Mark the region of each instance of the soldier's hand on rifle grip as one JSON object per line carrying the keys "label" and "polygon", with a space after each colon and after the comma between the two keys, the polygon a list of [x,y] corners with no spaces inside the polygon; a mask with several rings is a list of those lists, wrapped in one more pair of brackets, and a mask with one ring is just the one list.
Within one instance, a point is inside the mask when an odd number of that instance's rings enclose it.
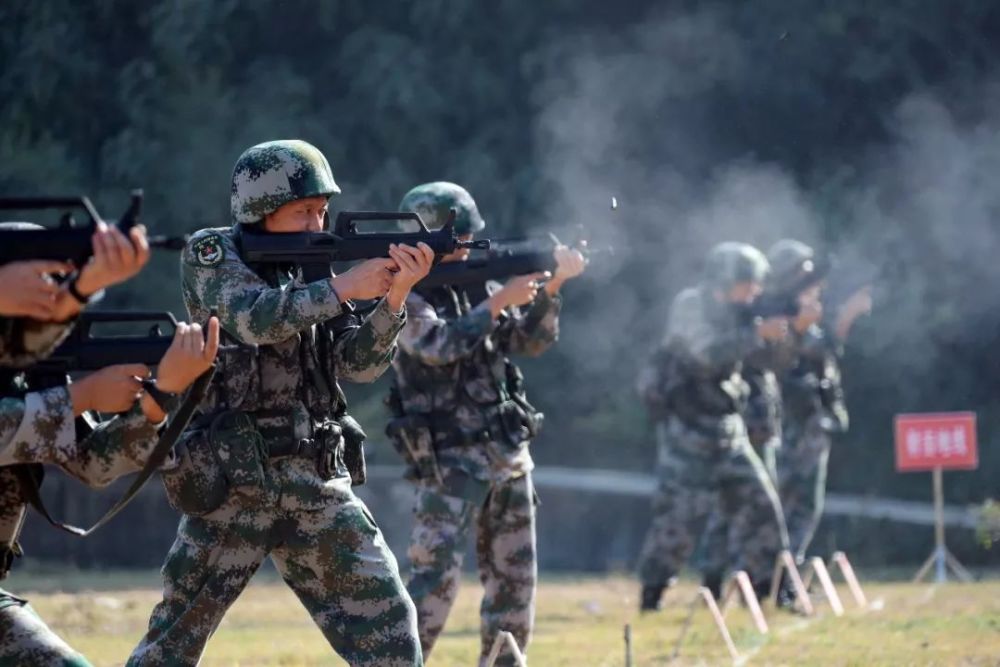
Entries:
{"label": "soldier's hand on rifle grip", "polygon": [[399,312],[402,308],[409,293],[413,286],[427,275],[433,265],[434,255],[432,248],[425,243],[421,242],[415,247],[403,244],[391,244],[389,252],[391,258],[396,262],[398,269],[394,276],[387,295],[388,304],[392,312]]}
{"label": "soldier's hand on rifle grip", "polygon": [[11,317],[26,317],[43,321],[55,320],[57,313],[57,297],[61,290],[60,286],[51,279],[50,274],[64,274],[72,271],[72,266],[64,262],[38,260],[34,261],[19,261],[0,266],[0,315]]}
{"label": "soldier's hand on rifle grip", "polygon": [[758,335],[763,339],[767,341],[779,341],[785,339],[788,333],[788,322],[786,318],[782,317],[773,317],[761,321],[756,328]]}
{"label": "soldier's hand on rifle grip", "polygon": [[577,277],[585,271],[586,261],[583,255],[579,250],[563,245],[558,245],[554,250],[553,255],[557,265],[553,278],[546,284],[545,289],[549,295],[555,295],[565,281]]}
{"label": "soldier's hand on rifle grip", "polygon": [[[157,368],[156,386],[159,390],[173,394],[180,394],[187,390],[189,386],[213,364],[219,348],[220,326],[218,318],[213,316],[208,321],[207,334],[199,324],[178,323],[172,342]],[[167,416],[153,398],[145,394],[141,397],[141,407],[148,420],[153,423],[161,423]]]}
{"label": "soldier's hand on rifle grip", "polygon": [[107,367],[92,373],[68,386],[73,405],[74,416],[78,416],[89,410],[110,413],[120,413],[129,410],[138,398],[142,387],[139,378],[149,377],[150,370],[143,364],[121,364]]}
{"label": "soldier's hand on rifle grip", "polygon": [[212,365],[218,352],[220,331],[219,318],[211,317],[208,322],[206,333],[199,323],[178,323],[172,342],[157,368],[156,384],[160,390],[171,393],[182,393],[203,373]]}
{"label": "soldier's hand on rifle grip", "polygon": [[498,317],[502,310],[510,306],[519,306],[528,304],[536,299],[539,287],[538,281],[551,279],[550,272],[538,272],[511,278],[502,288],[489,298],[488,302],[494,319]]}
{"label": "soldier's hand on rifle grip", "polygon": [[116,226],[109,226],[102,222],[98,226],[93,238],[94,255],[86,265],[80,268],[80,274],[76,283],[77,290],[84,296],[89,296],[102,289],[125,281],[137,275],[148,261],[150,254],[144,228],[140,226],[132,228],[127,238]]}
{"label": "soldier's hand on rifle grip", "polygon": [[398,268],[396,261],[390,258],[375,258],[358,263],[344,273],[331,278],[331,285],[341,301],[374,299],[384,296],[392,285],[394,271]]}

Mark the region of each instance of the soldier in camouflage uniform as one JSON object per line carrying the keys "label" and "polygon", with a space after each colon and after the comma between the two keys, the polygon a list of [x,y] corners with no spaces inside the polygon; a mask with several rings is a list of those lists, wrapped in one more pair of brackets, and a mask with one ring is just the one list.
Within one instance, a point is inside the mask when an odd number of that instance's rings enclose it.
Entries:
{"label": "soldier in camouflage uniform", "polygon": [[[513,277],[504,285],[446,286],[413,292],[407,302],[409,321],[400,338],[400,353],[393,362],[396,380],[389,400],[396,417],[386,430],[408,465],[407,477],[417,484],[414,526],[408,553],[412,570],[408,588],[418,610],[421,644],[428,655],[443,627],[456,596],[467,537],[475,530],[480,579],[486,591],[481,606],[481,662],[501,629],[512,633],[523,652],[529,641],[533,622],[536,581],[535,497],[530,475],[533,465],[528,444],[540,426],[541,417],[526,400],[520,371],[507,357],[514,354],[538,356],[557,340],[561,284],[584,271],[581,253],[561,245],[553,251],[558,268],[542,289],[537,285],[544,273]],[[405,195],[399,209],[418,213],[429,226],[440,227],[454,211],[456,233],[468,239],[486,226],[469,192],[452,183],[438,182],[418,186]],[[469,251],[461,249],[442,261],[464,261]],[[512,664],[513,656],[503,654],[497,664]]]}
{"label": "soldier in camouflage uniform", "polygon": [[[339,191],[326,158],[314,146],[296,139],[254,145],[238,159],[233,173],[231,204],[234,227],[203,230],[192,236],[181,258],[183,298],[193,320],[217,312],[227,339],[236,349],[221,352],[215,378],[199,415],[182,438],[184,453],[177,468],[162,475],[170,502],[183,513],[176,540],[163,565],[164,598],[153,611],[148,630],[129,660],[129,665],[192,665],[198,663],[207,641],[265,558],[270,556],[286,583],[294,590],[334,650],[353,666],[408,667],[422,664],[415,611],[399,575],[397,565],[369,511],[351,489],[365,435],[347,412],[338,381],[372,382],[386,369],[394,353],[396,337],[405,322],[404,302],[411,286],[426,274],[434,258],[430,247],[393,246],[390,258],[368,260],[339,275],[308,283],[275,268],[248,266],[240,256],[242,234],[319,231],[324,227],[329,197]],[[351,299],[379,299],[365,316],[355,312]]]}
{"label": "soldier in camouflage uniform", "polygon": [[[855,320],[872,308],[869,290],[863,289],[851,296],[839,310],[832,326],[822,325],[821,286],[818,282],[799,294],[800,314],[792,322],[791,333],[782,353],[780,382],[784,406],[783,439],[768,448],[767,454],[776,470],[779,490],[787,522],[792,553],[802,562],[822,515],[828,459],[833,436],[848,430],[848,415],[843,398],[839,362],[845,340]],[[815,270],[814,250],[801,242],[785,239],[774,245],[768,254],[773,269],[772,282],[776,291],[802,282],[802,276]]]}
{"label": "soldier in camouflage uniform", "polygon": [[[18,538],[26,516],[28,498],[20,469],[41,464],[54,465],[91,487],[100,487],[143,466],[157,439],[157,429],[167,415],[147,393],[136,401],[141,386],[136,378],[148,375],[148,369],[140,365],[110,366],[68,385],[0,398],[0,578],[5,577],[21,551]],[[82,304],[63,287],[50,290],[45,279],[29,286],[21,278],[43,278],[48,272],[68,272],[69,268],[46,262],[24,262],[30,269],[12,277],[8,265],[0,268],[0,281],[14,289],[0,297],[0,365],[21,368],[48,355],[68,331]],[[0,589],[0,665],[87,666],[89,662],[52,632],[23,599]],[[77,295],[87,296],[135,274],[149,257],[142,229],[132,231],[132,244],[114,228],[98,230],[93,261],[83,268],[75,282]],[[200,328],[181,323],[156,379],[158,390],[179,394],[212,363],[218,342],[218,325],[206,346]],[[86,414],[86,410],[124,413],[98,425]],[[23,319],[27,312],[45,320]]]}
{"label": "soldier in camouflage uniform", "polygon": [[[781,397],[779,384],[774,370],[781,347],[767,343],[763,348],[756,351],[745,360],[741,374],[748,387],[749,391],[743,415],[749,441],[755,452],[764,464],[772,483],[776,486],[777,480],[773,452],[781,444]],[[724,515],[716,509],[710,516],[704,533],[699,542],[695,558],[696,567],[701,571],[703,584],[710,589],[716,598],[720,598],[727,568],[729,524]]]}
{"label": "soldier in camouflage uniform", "polygon": [[743,360],[764,349],[766,342],[780,340],[787,334],[787,324],[781,317],[760,321],[748,317],[744,309],[759,295],[768,267],[766,258],[750,245],[726,242],[710,250],[702,283],[679,293],[672,306],[666,335],[650,366],[640,375],[639,390],[657,422],[659,487],[653,504],[654,518],[641,552],[639,570],[642,585],[641,610],[657,610],[663,592],[687,560],[713,509],[728,522],[727,559],[730,568],[746,570],[759,594],[766,594],[776,554],[787,542],[780,504],[766,469],[750,444],[743,415],[749,389],[741,374]]}

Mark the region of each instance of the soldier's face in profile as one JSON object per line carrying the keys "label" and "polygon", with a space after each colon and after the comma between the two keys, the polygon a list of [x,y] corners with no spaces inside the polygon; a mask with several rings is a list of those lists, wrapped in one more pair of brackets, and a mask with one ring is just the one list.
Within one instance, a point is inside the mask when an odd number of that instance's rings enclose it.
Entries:
{"label": "soldier's face in profile", "polygon": [[[467,248],[459,248],[441,258],[441,262],[454,262],[465,261],[469,258],[470,250]],[[469,233],[456,237],[461,241],[471,241],[473,238],[473,234]]]}
{"label": "soldier's face in profile", "polygon": [[756,282],[741,282],[734,285],[725,294],[725,300],[731,303],[738,304],[750,304],[763,292],[763,284]]}
{"label": "soldier's face in profile", "polygon": [[318,232],[323,230],[325,216],[328,210],[328,198],[321,196],[296,200],[283,205],[266,217],[264,223],[266,231],[278,233],[309,232]]}

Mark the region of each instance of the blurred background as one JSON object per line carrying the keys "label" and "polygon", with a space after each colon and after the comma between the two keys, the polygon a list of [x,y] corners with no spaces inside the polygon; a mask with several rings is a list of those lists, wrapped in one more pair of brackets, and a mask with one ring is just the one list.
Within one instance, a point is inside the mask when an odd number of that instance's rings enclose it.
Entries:
{"label": "blurred background", "polygon": [[[666,310],[676,291],[698,280],[701,257],[713,243],[734,238],[766,248],[781,237],[793,236],[846,259],[875,280],[876,310],[854,328],[843,364],[852,430],[835,443],[828,489],[839,494],[930,502],[930,475],[894,472],[891,418],[901,411],[975,410],[979,415],[980,469],[945,474],[946,502],[964,508],[1000,494],[997,401],[1000,396],[1000,187],[1000,4],[989,2],[824,0],[743,2],[548,0],[369,2],[360,1],[5,0],[0,15],[0,194],[88,194],[108,218],[123,212],[131,187],[146,190],[145,223],[156,234],[227,225],[231,166],[248,145],[276,138],[305,138],[326,152],[343,193],[330,208],[393,209],[410,186],[430,180],[454,180],[471,190],[488,222],[487,235],[503,238],[583,226],[592,242],[616,247],[566,288],[561,342],[542,358],[524,363],[531,399],[547,416],[545,430],[532,447],[541,473],[549,466],[637,473],[638,477],[607,477],[604,492],[540,485],[539,558],[543,570],[601,571],[631,569],[650,514],[640,483],[655,459],[651,428],[634,392],[634,377],[664,328]],[[122,516],[89,540],[68,540],[33,517],[23,540],[31,561],[57,561],[85,568],[158,566],[173,538],[177,518],[154,481]],[[391,478],[400,462],[384,437],[386,378],[372,386],[347,386],[354,413],[370,433],[369,461],[379,473],[363,492],[402,561],[409,527],[410,489]],[[931,527],[841,513],[825,518],[815,545],[820,554],[842,547],[864,566],[917,566],[933,546]],[[140,278],[107,294],[103,308],[168,308],[182,316],[176,256],[161,254]],[[53,474],[44,489],[58,515],[81,523],[100,514],[115,493],[94,494]],[[950,549],[967,565],[1000,566],[999,546],[989,550],[967,526],[949,530]]]}

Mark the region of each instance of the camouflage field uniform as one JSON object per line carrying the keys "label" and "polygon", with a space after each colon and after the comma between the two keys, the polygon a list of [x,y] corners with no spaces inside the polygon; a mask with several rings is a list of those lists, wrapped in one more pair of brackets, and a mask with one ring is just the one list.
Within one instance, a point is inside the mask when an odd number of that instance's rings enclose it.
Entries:
{"label": "camouflage field uniform", "polygon": [[[740,373],[750,389],[743,415],[751,446],[764,464],[772,483],[777,486],[775,454],[781,443],[781,397],[779,384],[774,371],[769,367],[775,354],[771,345],[748,358]],[[720,593],[727,566],[727,544],[729,533],[729,525],[724,515],[716,510],[710,516],[704,533],[699,541],[694,561],[696,566],[702,573],[704,583],[718,597]]]}
{"label": "camouflage field uniform", "polygon": [[[847,430],[848,416],[844,402],[838,361],[843,348],[823,327],[814,324],[802,333],[794,331],[781,346],[776,358],[784,406],[782,441],[767,447],[767,454],[777,472],[779,491],[785,512],[793,554],[802,561],[821,518],[825,493],[827,464],[833,435]],[[816,253],[810,246],[792,239],[781,239],[767,253],[772,267],[771,288],[780,291],[794,291],[800,286],[817,284],[819,279]]]}
{"label": "camouflage field uniform", "polygon": [[[21,555],[18,538],[26,516],[27,500],[22,494],[20,481],[11,466],[22,464],[53,464],[90,487],[103,487],[119,477],[140,470],[157,440],[156,426],[150,424],[137,404],[131,411],[100,424],[79,440],[70,396],[66,386],[26,394],[23,398],[0,398],[0,578],[6,576],[14,558]],[[0,665],[54,665],[67,666],[90,665],[87,661],[51,631],[23,599],[0,589]],[[17,339],[16,329],[24,335],[9,355],[7,347],[0,353],[0,363],[24,365],[47,355],[68,329],[67,325],[43,325],[26,321],[6,331]],[[2,336],[5,344],[13,342],[10,336]]]}
{"label": "camouflage field uniform", "polygon": [[[507,355],[539,355],[557,340],[560,299],[542,292],[529,307],[507,309],[495,322],[484,299],[500,286],[492,284],[473,288],[443,287],[412,294],[407,303],[409,321],[400,338],[400,351],[393,363],[395,382],[391,401],[397,416],[387,430],[408,465],[407,477],[418,484],[414,509],[415,523],[408,553],[412,570],[408,588],[418,610],[421,644],[428,655],[444,625],[457,594],[464,552],[470,530],[475,532],[479,575],[485,591],[481,606],[481,663],[500,629],[511,632],[524,652],[531,637],[537,577],[534,492],[530,475],[533,465],[528,444],[539,428],[541,416],[526,402],[520,372]],[[440,223],[432,201],[426,206],[414,207],[431,227]],[[479,228],[462,219],[456,220],[456,232],[462,234]],[[504,652],[496,664],[513,664],[513,657]]]}
{"label": "camouflage field uniform", "polygon": [[655,609],[662,592],[689,557],[714,509],[728,522],[727,561],[731,569],[745,569],[760,592],[768,586],[775,557],[787,540],[780,504],[765,467],[751,447],[742,414],[749,389],[740,374],[742,361],[765,346],[752,324],[732,306],[715,301],[710,285],[683,290],[672,304],[667,333],[654,365],[640,378],[640,390],[648,404],[670,404],[656,415],[659,486],[653,504],[654,517],[640,554],[639,574],[643,589],[642,609]]}
{"label": "camouflage field uniform", "polygon": [[803,560],[822,516],[826,486],[827,467],[833,435],[847,431],[848,415],[844,401],[838,360],[842,349],[821,327],[814,325],[804,333],[795,335],[792,341],[798,358],[793,367],[781,375],[781,386],[785,408],[782,446],[771,449],[770,455],[775,461],[780,494],[787,522],[791,548],[797,559]]}
{"label": "camouflage field uniform", "polygon": [[[354,666],[410,666],[423,664],[417,635],[415,610],[406,593],[394,558],[366,507],[354,494],[344,452],[360,444],[361,430],[347,414],[337,380],[372,382],[387,368],[405,319],[381,300],[365,318],[353,313],[351,304],[342,303],[326,279],[307,284],[274,271],[255,272],[242,261],[236,243],[239,228],[207,229],[192,236],[183,254],[181,271],[185,304],[193,321],[205,321],[214,310],[226,334],[238,348],[219,354],[216,377],[198,417],[182,438],[183,453],[176,469],[162,475],[170,500],[184,515],[163,568],[164,594],[151,616],[149,630],[129,660],[129,665],[192,665],[197,663],[210,636],[266,557],[270,558],[337,653]],[[240,158],[234,175],[233,214],[237,223],[255,223],[286,201],[336,192],[328,166],[316,149],[302,142],[276,142],[252,148]]]}

